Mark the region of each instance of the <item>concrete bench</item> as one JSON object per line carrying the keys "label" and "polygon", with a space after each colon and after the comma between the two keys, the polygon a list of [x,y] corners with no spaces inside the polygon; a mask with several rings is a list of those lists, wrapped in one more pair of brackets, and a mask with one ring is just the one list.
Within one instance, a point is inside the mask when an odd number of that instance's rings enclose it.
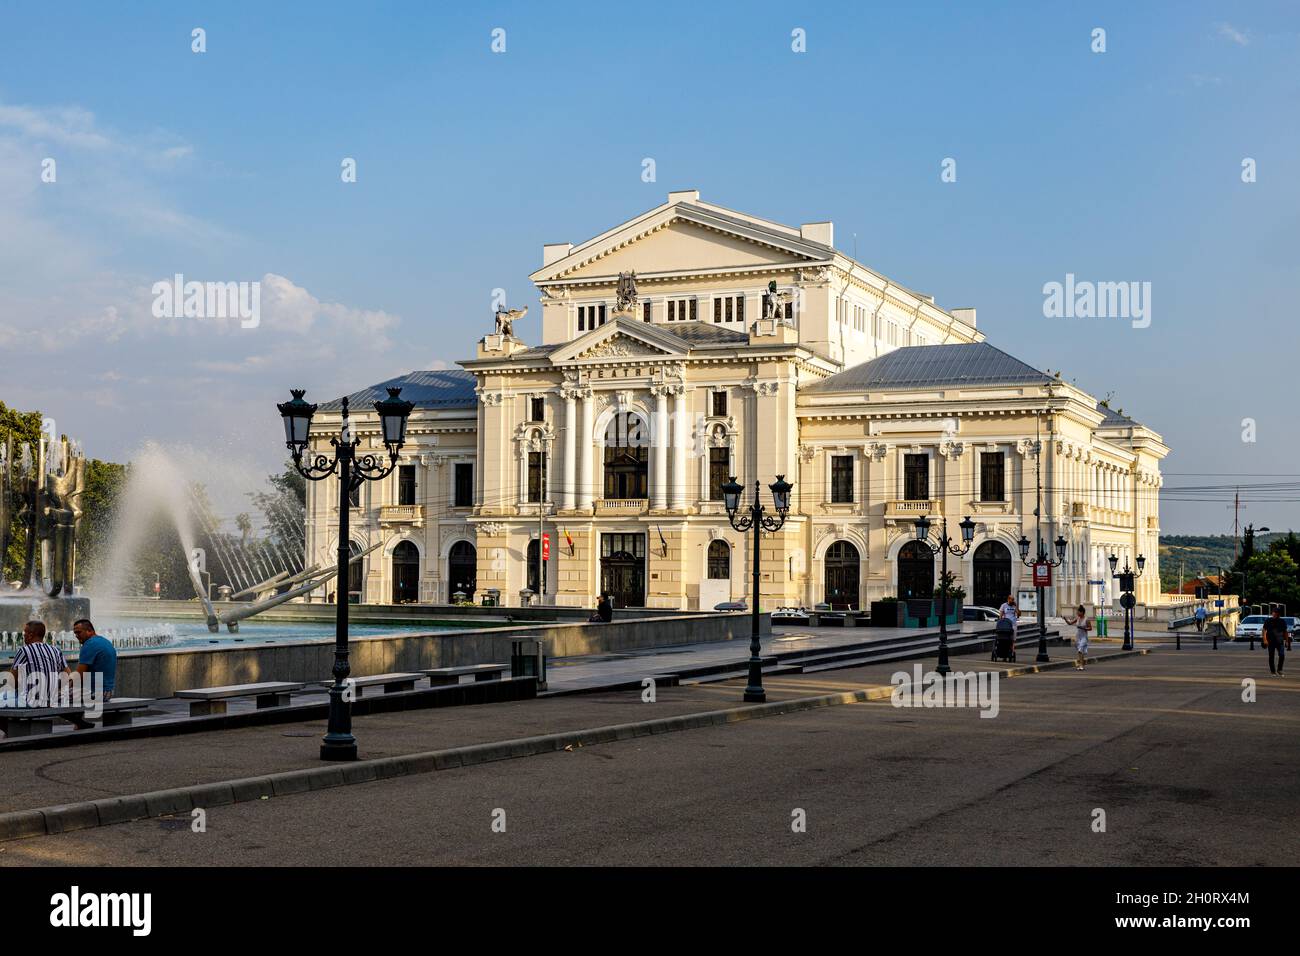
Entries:
{"label": "concrete bench", "polygon": [[[9,738],[53,733],[54,721],[59,718],[84,719],[86,708],[82,706],[58,706],[54,707],[0,707],[0,730]],[[102,726],[117,726],[131,724],[134,711],[144,709],[154,701],[150,698],[115,698],[102,705]]]}
{"label": "concrete bench", "polygon": [[285,706],[289,703],[291,693],[304,689],[304,683],[276,682],[268,682],[216,687],[179,690],[173,695],[179,699],[190,700],[190,717],[225,714],[228,700],[246,697],[256,697],[256,708],[261,709]]}
{"label": "concrete bench", "polygon": [[421,673],[389,673],[348,679],[354,689],[355,698],[362,698],[365,687],[382,686],[385,693],[390,693],[414,690],[416,682],[422,680],[425,675]]}
{"label": "concrete bench", "polygon": [[473,674],[476,682],[499,680],[504,672],[509,669],[509,664],[478,664],[474,665],[428,669],[422,670],[422,674],[429,677],[431,686],[444,686],[458,684],[461,676]]}

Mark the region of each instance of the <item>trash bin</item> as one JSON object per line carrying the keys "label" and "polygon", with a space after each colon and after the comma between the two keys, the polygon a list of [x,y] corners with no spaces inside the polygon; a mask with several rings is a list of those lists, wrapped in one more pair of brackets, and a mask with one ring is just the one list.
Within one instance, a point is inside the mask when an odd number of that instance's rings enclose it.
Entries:
{"label": "trash bin", "polygon": [[520,602],[520,606],[525,607],[529,606],[534,595],[534,592],[528,588],[524,588],[519,592]]}
{"label": "trash bin", "polygon": [[500,590],[496,588],[490,588],[484,590],[484,595],[481,606],[488,606],[495,607],[500,605]]}
{"label": "trash bin", "polygon": [[511,677],[537,677],[538,689],[546,689],[546,661],[543,642],[539,640],[524,639],[512,641],[511,664]]}

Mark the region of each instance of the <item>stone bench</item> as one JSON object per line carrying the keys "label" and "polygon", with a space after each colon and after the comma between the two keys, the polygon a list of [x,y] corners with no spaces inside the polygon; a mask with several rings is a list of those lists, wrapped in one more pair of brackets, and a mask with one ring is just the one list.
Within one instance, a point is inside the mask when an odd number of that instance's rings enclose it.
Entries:
{"label": "stone bench", "polygon": [[431,686],[445,686],[458,684],[461,676],[473,674],[476,682],[499,680],[504,672],[510,669],[508,664],[478,664],[461,666],[425,669],[421,673],[429,678]]}
{"label": "stone bench", "polygon": [[[58,706],[54,707],[0,707],[0,730],[9,738],[53,733],[54,720],[61,718],[83,719],[87,708],[83,706]],[[102,705],[102,722],[105,727],[131,724],[134,711],[143,709],[153,702],[153,698],[115,698]]]}
{"label": "stone bench", "polygon": [[365,687],[382,686],[385,693],[390,693],[414,690],[416,682],[422,680],[425,675],[421,673],[389,673],[364,677],[348,678],[347,682],[353,686],[356,699],[362,698]]}
{"label": "stone bench", "polygon": [[190,717],[226,714],[227,700],[255,696],[257,710],[289,705],[291,693],[302,690],[306,686],[302,683],[278,682],[267,682],[217,687],[180,690],[173,695],[177,698],[190,701]]}

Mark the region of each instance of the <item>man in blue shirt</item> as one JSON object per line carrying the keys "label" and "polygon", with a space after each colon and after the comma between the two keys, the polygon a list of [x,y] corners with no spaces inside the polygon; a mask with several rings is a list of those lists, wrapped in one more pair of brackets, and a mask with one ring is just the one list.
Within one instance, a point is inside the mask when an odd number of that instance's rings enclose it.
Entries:
{"label": "man in blue shirt", "polygon": [[1203,633],[1207,616],[1207,612],[1204,605],[1199,605],[1195,610],[1194,615],[1198,631]]}
{"label": "man in blue shirt", "polygon": [[116,661],[116,650],[108,639],[96,634],[93,624],[87,618],[74,622],[73,631],[81,646],[77,672],[101,675],[105,703],[111,698],[115,687]]}

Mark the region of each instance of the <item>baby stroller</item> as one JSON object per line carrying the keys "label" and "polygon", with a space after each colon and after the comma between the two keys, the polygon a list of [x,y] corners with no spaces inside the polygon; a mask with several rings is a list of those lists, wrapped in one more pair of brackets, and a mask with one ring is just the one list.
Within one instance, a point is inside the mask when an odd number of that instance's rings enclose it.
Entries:
{"label": "baby stroller", "polygon": [[1000,618],[996,624],[996,633],[993,651],[991,657],[991,661],[999,661],[1016,662],[1016,656],[1014,638],[1014,623],[1008,618]]}

